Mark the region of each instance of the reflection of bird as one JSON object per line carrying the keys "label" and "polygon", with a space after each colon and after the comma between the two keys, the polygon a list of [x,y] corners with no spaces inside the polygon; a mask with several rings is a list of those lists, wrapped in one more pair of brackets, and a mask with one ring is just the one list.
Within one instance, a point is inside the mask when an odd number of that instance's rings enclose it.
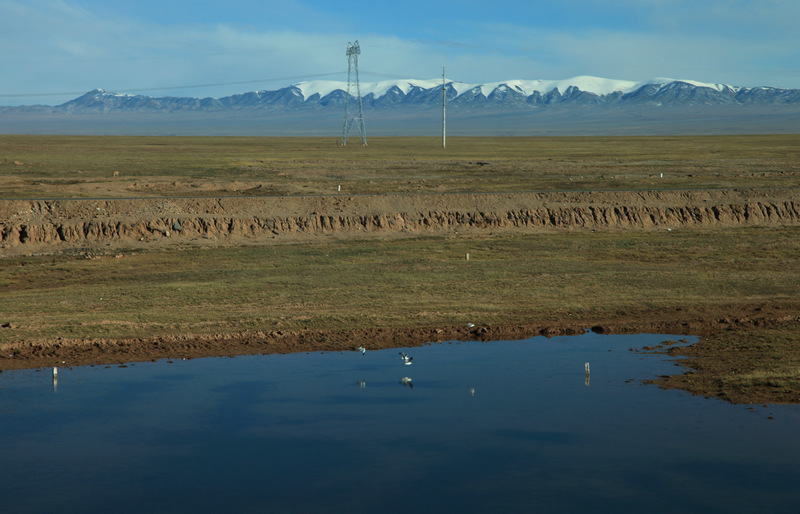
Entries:
{"label": "reflection of bird", "polygon": [[407,386],[410,388],[414,388],[413,387],[412,379],[408,377],[403,377],[400,382],[401,382],[402,385]]}
{"label": "reflection of bird", "polygon": [[366,349],[362,346],[361,346],[356,349],[362,353],[362,355],[366,353]]}
{"label": "reflection of bird", "polygon": [[403,360],[405,365],[411,365],[412,363],[413,357],[409,357],[407,354],[400,352],[401,358]]}

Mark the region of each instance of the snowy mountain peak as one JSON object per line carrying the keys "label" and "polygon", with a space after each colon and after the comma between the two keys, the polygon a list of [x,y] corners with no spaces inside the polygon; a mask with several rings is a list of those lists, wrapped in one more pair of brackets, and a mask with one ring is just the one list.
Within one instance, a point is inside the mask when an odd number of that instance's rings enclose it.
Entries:
{"label": "snowy mountain peak", "polygon": [[[591,76],[579,76],[561,80],[511,80],[487,83],[470,83],[455,81],[446,81],[447,86],[456,90],[456,97],[470,91],[478,91],[487,97],[496,89],[511,89],[527,97],[537,92],[543,95],[556,91],[562,94],[572,88],[599,96],[603,96],[618,92],[629,93],[645,85],[652,84],[661,86],[676,81],[672,79],[661,78],[643,82],[609,79]],[[424,80],[412,79],[375,82],[363,82],[359,84],[362,97],[372,94],[374,99],[380,98],[393,88],[397,88],[406,95],[413,88],[432,89],[441,87],[442,81],[437,79]],[[318,93],[322,98],[337,90],[346,91],[348,83],[340,81],[304,81],[292,85],[300,90],[306,99]],[[681,81],[700,87],[709,87],[720,90],[723,86],[719,84],[706,84],[695,81]]]}
{"label": "snowy mountain peak", "polygon": [[[635,103],[661,106],[673,104],[692,105],[726,105],[764,103],[774,104],[800,103],[800,90],[772,88],[745,88],[716,83],[658,78],[640,82],[610,79],[591,76],[578,76],[561,80],[512,80],[488,83],[446,82],[447,102],[462,108],[489,107],[500,109],[538,108],[556,105],[606,105]],[[173,111],[266,108],[274,110],[332,108],[343,105],[346,97],[347,82],[318,80],[301,82],[273,91],[256,91],[219,98],[154,97],[106,92],[99,88],[56,108],[69,111],[143,111],[162,110]],[[426,107],[442,103],[442,79],[404,79],[375,82],[361,82],[359,89],[366,108]]]}

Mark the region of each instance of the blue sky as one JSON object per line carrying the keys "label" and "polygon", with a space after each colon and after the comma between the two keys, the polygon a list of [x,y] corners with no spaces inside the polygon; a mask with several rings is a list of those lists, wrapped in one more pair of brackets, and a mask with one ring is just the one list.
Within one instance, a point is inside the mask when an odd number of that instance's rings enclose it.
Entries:
{"label": "blue sky", "polygon": [[360,80],[366,82],[398,78],[432,79],[440,76],[444,65],[449,79],[475,83],[536,79],[557,80],[582,75],[637,81],[665,77],[748,86],[800,87],[800,0],[520,0],[401,1],[391,2],[296,0],[271,1],[139,0],[0,0],[0,105],[60,104],[94,88],[159,96],[217,97],[259,89],[276,89],[307,79],[347,80],[346,43],[359,40],[362,51],[359,60]]}

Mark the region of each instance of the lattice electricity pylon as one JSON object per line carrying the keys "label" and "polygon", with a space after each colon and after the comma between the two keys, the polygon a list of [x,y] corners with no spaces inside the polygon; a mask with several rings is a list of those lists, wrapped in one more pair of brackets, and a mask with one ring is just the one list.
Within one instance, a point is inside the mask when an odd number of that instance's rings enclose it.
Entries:
{"label": "lattice electricity pylon", "polygon": [[[359,81],[358,68],[358,56],[360,53],[360,47],[357,39],[354,44],[348,43],[346,54],[348,58],[348,74],[347,89],[345,99],[345,116],[343,128],[342,143],[343,146],[347,144],[347,139],[354,123],[357,126],[361,136],[362,144],[367,145]],[[356,106],[351,106],[351,98],[355,99]],[[356,113],[350,112],[355,109]]]}

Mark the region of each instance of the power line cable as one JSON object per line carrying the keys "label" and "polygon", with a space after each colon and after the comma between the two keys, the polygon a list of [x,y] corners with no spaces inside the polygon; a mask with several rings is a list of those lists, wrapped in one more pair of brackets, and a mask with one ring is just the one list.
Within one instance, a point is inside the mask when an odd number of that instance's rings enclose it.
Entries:
{"label": "power line cable", "polygon": [[[194,89],[212,87],[252,84],[270,82],[290,82],[294,81],[342,75],[343,72],[328,72],[330,73],[311,74],[277,78],[242,81],[213,83],[183,85],[140,88],[130,88],[108,89],[110,91],[121,93],[126,93],[175,90],[178,89]],[[67,91],[44,93],[18,93],[0,94],[0,98],[48,97],[57,96],[79,96],[87,93],[86,89],[85,91]],[[378,72],[362,71],[362,74],[390,79],[409,79],[408,75],[397,75]]]}
{"label": "power line cable", "polygon": [[[140,92],[181,89],[188,89],[237,85],[282,81],[291,81],[330,76],[341,75],[343,72],[332,72],[328,73],[304,75],[289,77],[232,82],[186,85],[143,88],[126,88],[114,89],[115,92]],[[31,93],[0,94],[0,98],[27,97],[64,96],[71,95],[83,95],[87,91],[80,91],[78,92]]]}

